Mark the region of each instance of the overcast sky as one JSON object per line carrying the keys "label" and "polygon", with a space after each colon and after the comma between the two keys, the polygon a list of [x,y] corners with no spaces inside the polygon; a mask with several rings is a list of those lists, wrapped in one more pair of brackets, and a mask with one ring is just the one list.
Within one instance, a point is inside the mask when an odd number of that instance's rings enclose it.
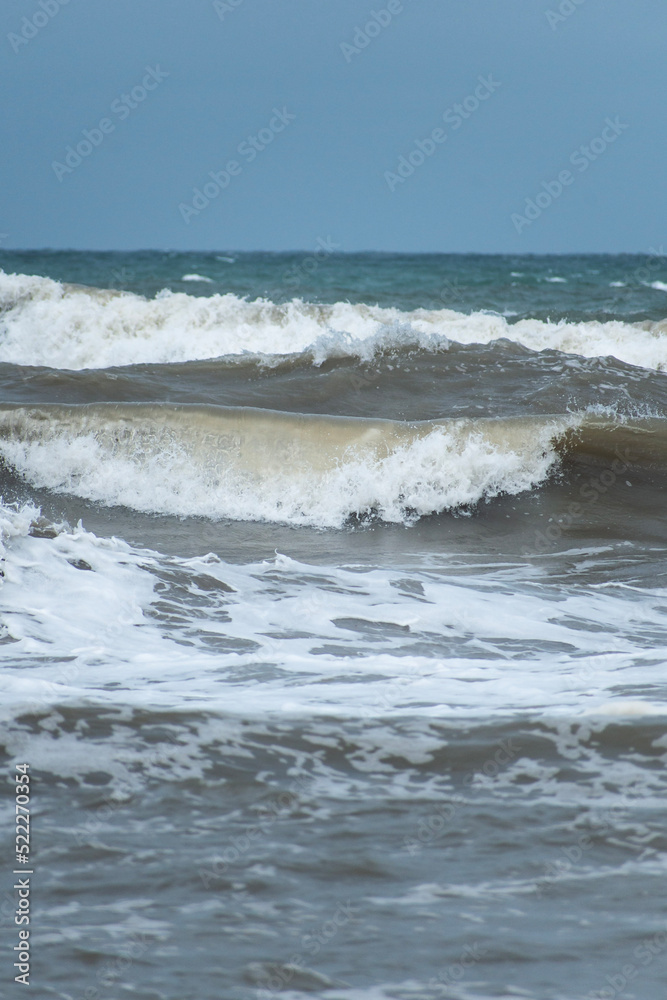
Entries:
{"label": "overcast sky", "polygon": [[3,140],[0,229],[3,248],[306,249],[327,238],[346,250],[522,252],[643,252],[667,242],[665,178],[666,0],[334,0],[16,0],[1,0],[0,23]]}

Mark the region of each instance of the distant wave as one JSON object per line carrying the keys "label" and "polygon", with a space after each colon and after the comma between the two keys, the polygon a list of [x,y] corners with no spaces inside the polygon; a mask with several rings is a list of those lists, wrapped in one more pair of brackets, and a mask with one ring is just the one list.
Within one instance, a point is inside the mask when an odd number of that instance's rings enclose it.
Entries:
{"label": "distant wave", "polygon": [[368,361],[380,352],[416,348],[437,351],[446,350],[450,341],[466,344],[488,344],[503,337],[534,351],[552,349],[588,357],[611,355],[630,364],[660,370],[667,367],[667,323],[630,324],[621,322],[550,323],[529,319],[510,324],[501,315],[477,312],[467,316],[448,309],[402,311],[398,309],[342,302],[329,305],[308,304],[296,299],[281,305],[260,298],[251,302],[230,293],[199,297],[164,290],[153,299],[126,292],[63,284],[41,277],[0,273],[0,361],[75,370],[146,363],[168,363],[251,354],[268,356],[306,354],[316,365],[331,357],[357,357]]}

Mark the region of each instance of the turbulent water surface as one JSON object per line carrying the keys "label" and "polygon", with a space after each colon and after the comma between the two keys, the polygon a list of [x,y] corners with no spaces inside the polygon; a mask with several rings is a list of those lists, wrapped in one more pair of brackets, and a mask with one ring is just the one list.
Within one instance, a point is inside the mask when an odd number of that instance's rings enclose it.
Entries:
{"label": "turbulent water surface", "polygon": [[[43,995],[70,1000],[236,1000],[313,995],[332,1000],[661,998],[667,972],[666,854],[667,659],[667,264],[661,256],[506,257],[337,254],[321,249],[314,254],[0,253],[1,731],[6,773],[25,760],[33,780],[33,977]],[[8,884],[1,919],[13,938],[13,892]]]}

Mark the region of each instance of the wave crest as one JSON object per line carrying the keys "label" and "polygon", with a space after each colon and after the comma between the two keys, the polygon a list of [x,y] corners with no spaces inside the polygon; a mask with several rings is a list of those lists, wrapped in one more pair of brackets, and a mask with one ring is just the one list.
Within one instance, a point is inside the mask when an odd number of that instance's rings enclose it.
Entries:
{"label": "wave crest", "polygon": [[556,323],[527,319],[511,324],[501,315],[479,312],[466,315],[447,309],[402,311],[395,308],[340,302],[328,305],[307,303],[297,299],[279,305],[264,299],[248,301],[231,293],[199,297],[165,290],[152,299],[131,293],[62,284],[47,278],[0,272],[0,362],[75,370],[147,363],[173,363],[250,354],[264,357],[305,354],[317,365],[331,357],[349,356],[369,360],[380,351],[419,349],[445,350],[450,342],[485,345],[504,338],[534,351],[550,349],[590,357],[610,355],[633,365],[659,370],[667,367],[667,326],[663,323],[630,324],[619,321],[606,322]]}

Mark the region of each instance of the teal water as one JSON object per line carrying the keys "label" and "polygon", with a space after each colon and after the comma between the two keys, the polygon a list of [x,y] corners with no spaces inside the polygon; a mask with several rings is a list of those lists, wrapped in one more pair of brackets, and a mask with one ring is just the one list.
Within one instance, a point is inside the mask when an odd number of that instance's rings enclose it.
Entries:
{"label": "teal water", "polygon": [[[645,255],[564,255],[544,256],[401,254],[374,253],[344,254],[330,248],[336,243],[327,237],[309,251],[274,253],[221,251],[217,253],[146,252],[0,251],[0,265],[5,271],[48,276],[58,280],[106,288],[123,289],[151,297],[164,288],[200,296],[228,292],[252,299],[262,296],[281,303],[296,296],[310,302],[332,303],[338,301],[376,303],[405,310],[446,307],[464,312],[488,310],[516,318],[662,320],[665,315],[665,292],[649,287],[655,281],[667,282],[667,264],[661,247],[648,248]],[[209,278],[213,284],[181,281],[184,275],[194,273]]]}

